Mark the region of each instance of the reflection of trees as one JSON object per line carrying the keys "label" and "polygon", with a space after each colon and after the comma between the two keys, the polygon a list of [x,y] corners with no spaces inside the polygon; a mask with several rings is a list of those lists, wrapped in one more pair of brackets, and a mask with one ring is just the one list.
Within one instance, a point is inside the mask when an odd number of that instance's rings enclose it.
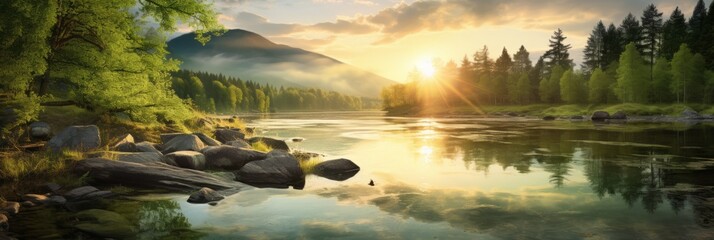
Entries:
{"label": "reflection of trees", "polygon": [[170,200],[156,200],[154,201],[125,201],[119,202],[111,207],[111,210],[119,212],[128,217],[128,219],[136,224],[139,230],[139,237],[143,239],[199,239],[204,235],[191,230],[191,225],[183,214],[179,205],[176,201]]}

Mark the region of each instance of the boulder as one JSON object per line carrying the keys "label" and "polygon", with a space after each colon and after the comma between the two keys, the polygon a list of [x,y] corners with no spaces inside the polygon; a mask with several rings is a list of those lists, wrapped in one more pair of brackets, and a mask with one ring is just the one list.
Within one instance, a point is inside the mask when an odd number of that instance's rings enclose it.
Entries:
{"label": "boulder", "polygon": [[59,184],[55,183],[48,183],[44,185],[49,191],[55,193],[59,191],[62,187]]}
{"label": "boulder", "polygon": [[236,180],[244,183],[258,187],[263,187],[286,188],[291,185],[296,189],[301,189],[304,187],[305,181],[303,172],[295,158],[291,157],[274,157],[248,163],[236,172]]}
{"label": "boulder", "polygon": [[557,117],[553,116],[547,115],[549,116],[545,116],[541,119],[547,121],[552,121],[556,119],[556,118]]}
{"label": "boulder", "polygon": [[130,187],[149,188],[155,188],[180,191],[193,191],[198,190],[203,187],[208,187],[217,190],[239,189],[240,184],[223,180],[209,173],[195,170],[177,167],[161,163],[147,164],[143,164],[115,161],[99,158],[92,158],[80,161],[75,164],[73,171],[78,174],[87,174],[94,181],[101,183],[118,184],[125,185]]}
{"label": "boulder", "polygon": [[65,193],[64,195],[67,199],[74,200],[79,199],[91,193],[99,191],[100,190],[92,186],[83,186],[81,187],[75,188]]}
{"label": "boulder", "polygon": [[350,160],[342,158],[340,159],[330,160],[322,162],[314,166],[314,173],[319,176],[338,181],[343,181],[352,177],[360,171],[360,167]]}
{"label": "boulder", "polygon": [[120,152],[138,152],[138,150],[136,144],[132,142],[124,142],[126,143],[122,143],[115,145],[112,149],[112,150]]}
{"label": "boulder", "polygon": [[78,150],[86,150],[98,148],[101,144],[101,140],[98,127],[94,125],[89,125],[85,126],[71,126],[66,128],[56,135],[49,141],[47,146],[53,151],[57,152],[63,149]]}
{"label": "boulder", "polygon": [[205,134],[201,133],[194,133],[205,145],[210,146],[218,146],[223,144],[217,140],[210,137]]}
{"label": "boulder", "polygon": [[235,147],[227,145],[220,145],[222,146],[208,147],[200,151],[205,155],[206,163],[206,168],[211,169],[237,170],[241,168],[246,164],[252,161],[260,160],[266,158],[266,154],[262,152],[254,150]]}
{"label": "boulder", "polygon": [[121,145],[127,143],[133,143],[135,142],[134,137],[130,134],[126,133],[128,134],[125,134],[120,137],[119,137],[117,142],[114,146],[114,148],[116,148]]}
{"label": "boulder", "polygon": [[191,134],[184,134],[173,137],[169,141],[164,143],[164,147],[163,152],[165,154],[178,151],[182,151],[186,150],[193,151],[198,151],[204,148],[205,144],[196,136]]}
{"label": "boulder", "polygon": [[610,114],[608,112],[604,111],[595,111],[591,116],[591,120],[594,121],[604,121],[610,118]]}
{"label": "boulder", "polygon": [[52,205],[63,205],[67,202],[66,198],[58,195],[52,195],[54,196],[50,196],[45,203],[45,204]]}
{"label": "boulder", "polygon": [[110,191],[106,190],[102,191],[96,191],[83,196],[83,197],[80,198],[80,200],[91,199],[105,198],[109,197],[114,196],[114,193]]}
{"label": "boulder", "polygon": [[143,142],[137,143],[135,144],[137,152],[152,152],[161,153],[155,146],[155,144],[150,142],[145,141]]}
{"label": "boulder", "polygon": [[251,149],[253,147],[244,140],[242,139],[238,139],[236,140],[231,141],[224,143],[227,145],[236,147],[243,148]]}
{"label": "boulder", "polygon": [[272,149],[278,149],[287,151],[291,151],[289,147],[285,141],[267,137],[253,137],[248,140],[248,143],[253,144],[257,142],[262,142]]}
{"label": "boulder", "polygon": [[217,129],[214,133],[215,136],[217,140],[223,143],[225,143],[236,140],[245,138],[245,134],[241,133],[239,130],[233,129]]}
{"label": "boulder", "polygon": [[39,140],[45,140],[50,139],[51,132],[51,128],[49,124],[45,122],[33,122],[28,126],[29,130],[29,135],[32,139]]}
{"label": "boulder", "polygon": [[73,216],[78,220],[78,223],[74,225],[74,228],[101,238],[123,239],[132,238],[135,234],[136,230],[128,220],[118,213],[99,209],[92,209],[79,212]]}
{"label": "boulder", "polygon": [[294,157],[293,155],[286,151],[284,150],[276,149],[271,151],[266,155],[266,158],[285,157]]}
{"label": "boulder", "polygon": [[684,109],[680,115],[684,118],[689,119],[701,119],[702,117],[699,113],[692,109],[687,107],[688,108]]}
{"label": "boulder", "polygon": [[191,151],[179,151],[171,153],[166,155],[167,163],[172,164],[179,167],[197,170],[204,170],[206,166],[205,156],[199,152]]}
{"label": "boulder", "polygon": [[610,119],[617,120],[626,120],[627,118],[627,114],[622,111],[618,111],[616,112],[610,116]]}
{"label": "boulder", "polygon": [[208,188],[201,188],[201,189],[194,193],[190,195],[187,201],[190,203],[206,203],[219,201],[225,198],[223,196],[217,192],[212,189]]}
{"label": "boulder", "polygon": [[132,152],[130,153],[116,152],[113,153],[118,161],[130,162],[137,163],[145,164],[150,163],[165,162],[165,156],[159,152]]}
{"label": "boulder", "polygon": [[160,134],[160,138],[161,142],[165,144],[175,137],[178,136],[183,135],[187,135],[184,133],[163,133],[165,134]]}
{"label": "boulder", "polygon": [[7,216],[5,214],[1,213],[0,214],[0,232],[7,231],[9,230],[9,220]]}
{"label": "boulder", "polygon": [[0,212],[5,212],[9,214],[10,215],[14,215],[18,213],[19,213],[21,205],[17,202],[7,201],[0,203]]}

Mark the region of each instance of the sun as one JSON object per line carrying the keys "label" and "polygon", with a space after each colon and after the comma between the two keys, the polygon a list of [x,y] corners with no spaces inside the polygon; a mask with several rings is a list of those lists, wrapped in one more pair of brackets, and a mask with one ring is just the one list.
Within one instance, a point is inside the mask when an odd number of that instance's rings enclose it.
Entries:
{"label": "sun", "polygon": [[433,79],[434,76],[436,72],[436,69],[433,64],[432,61],[427,58],[426,58],[419,60],[416,64],[416,68],[425,78],[429,79]]}

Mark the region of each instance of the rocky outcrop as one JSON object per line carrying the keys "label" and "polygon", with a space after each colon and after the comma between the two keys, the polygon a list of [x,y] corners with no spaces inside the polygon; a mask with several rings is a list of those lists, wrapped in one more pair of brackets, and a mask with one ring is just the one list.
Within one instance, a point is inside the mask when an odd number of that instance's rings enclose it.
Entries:
{"label": "rocky outcrop", "polygon": [[360,167],[350,160],[342,158],[338,159],[321,162],[314,167],[314,174],[323,177],[333,180],[339,181],[343,181],[352,177],[360,171]]}
{"label": "rocky outcrop", "polygon": [[702,119],[703,117],[696,111],[692,109],[687,107],[688,108],[684,109],[680,115],[682,117],[686,119]]}
{"label": "rocky outcrop", "polygon": [[37,140],[45,140],[50,139],[51,133],[51,128],[49,124],[45,122],[33,122],[28,126],[29,130],[29,135],[32,139]]}
{"label": "rocky outcrop", "polygon": [[285,141],[267,137],[253,137],[248,140],[248,143],[253,144],[257,142],[262,142],[269,147],[273,149],[277,149],[281,150],[290,151],[289,147]]}
{"label": "rocky outcrop", "polygon": [[112,148],[113,150],[123,152],[137,152],[136,147],[134,143],[134,137],[130,134],[125,134],[119,138],[117,142]]}
{"label": "rocky outcrop", "polygon": [[143,141],[145,142],[136,143],[135,145],[137,152],[152,152],[161,153],[155,146],[156,144],[149,142]]}
{"label": "rocky outcrop", "polygon": [[170,153],[166,155],[166,160],[168,164],[184,168],[192,169],[197,170],[204,170],[206,166],[205,156],[199,152],[191,151],[178,151],[176,152]]}
{"label": "rocky outcrop", "polygon": [[160,138],[161,142],[165,144],[175,137],[178,136],[183,135],[187,135],[184,133],[162,133],[164,134],[160,134]]}
{"label": "rocky outcrop", "polygon": [[263,187],[286,188],[290,186],[296,189],[301,189],[304,187],[305,181],[303,172],[295,158],[291,157],[274,157],[248,163],[235,173],[236,175],[236,180],[244,183],[258,187]]}
{"label": "rocky outcrop", "polygon": [[50,150],[57,152],[63,149],[78,150],[86,150],[98,148],[101,144],[101,140],[98,127],[94,125],[88,125],[86,126],[73,126],[67,127],[49,141],[48,146]]}
{"label": "rocky outcrop", "polygon": [[236,140],[241,140],[245,138],[245,134],[241,133],[238,129],[217,129],[214,133],[215,136],[217,140],[223,143],[225,143]]}
{"label": "rocky outcrop", "polygon": [[161,162],[165,162],[165,156],[159,152],[133,152],[129,153],[119,152],[109,154],[114,154],[116,160],[120,161],[138,163],[145,164]]}
{"label": "rocky outcrop", "polygon": [[225,198],[225,197],[220,194],[212,189],[208,188],[201,188],[201,189],[194,193],[190,195],[187,201],[190,203],[205,203],[216,202],[221,200]]}
{"label": "rocky outcrop", "polygon": [[604,111],[595,111],[591,116],[591,120],[594,121],[604,121],[610,118],[610,114],[608,112]]}
{"label": "rocky outcrop", "polygon": [[94,181],[102,183],[110,183],[143,188],[154,188],[183,191],[196,191],[203,187],[207,187],[218,190],[236,189],[241,185],[234,183],[225,181],[205,172],[177,167],[161,163],[149,164],[141,164],[109,160],[100,158],[93,158],[80,161],[75,165],[74,170],[77,174],[87,174]]}
{"label": "rocky outcrop", "polygon": [[205,134],[201,133],[193,133],[207,146],[218,146],[223,144],[217,140],[210,137]]}
{"label": "rocky outcrop", "polygon": [[246,164],[252,161],[260,160],[266,158],[266,153],[254,150],[235,147],[234,146],[222,145],[223,146],[208,147],[200,151],[205,155],[206,163],[206,168],[211,169],[238,170]]}
{"label": "rocky outcrop", "polygon": [[191,134],[183,134],[176,136],[172,137],[169,141],[164,143],[163,147],[164,147],[162,152],[165,154],[174,152],[179,151],[198,151],[204,148],[205,144],[196,136]]}
{"label": "rocky outcrop", "polygon": [[237,140],[230,141],[225,143],[225,145],[228,145],[241,148],[245,148],[249,149],[252,148],[250,144],[248,144],[245,140],[241,139],[237,139]]}

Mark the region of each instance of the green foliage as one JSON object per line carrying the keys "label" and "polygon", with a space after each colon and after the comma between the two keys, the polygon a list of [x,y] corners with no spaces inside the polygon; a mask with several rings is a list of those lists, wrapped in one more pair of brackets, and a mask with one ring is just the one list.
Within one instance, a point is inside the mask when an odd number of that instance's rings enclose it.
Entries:
{"label": "green foliage", "polygon": [[315,166],[316,166],[324,160],[320,157],[313,157],[306,160],[299,160],[299,165],[304,175],[306,175],[313,174]]}
{"label": "green foliage", "polygon": [[67,174],[71,165],[74,161],[78,161],[83,158],[83,153],[72,151],[63,151],[57,154],[49,152],[29,153],[15,152],[3,153],[0,157],[0,179],[9,181],[18,182],[29,180],[44,179],[60,176]]}
{"label": "green foliage", "polygon": [[561,98],[564,102],[569,104],[580,103],[584,101],[584,97],[586,93],[585,85],[582,74],[574,72],[572,69],[565,72],[562,76],[559,81],[560,92]]}
{"label": "green foliage", "polygon": [[648,99],[648,90],[650,86],[648,79],[648,69],[645,67],[644,62],[634,43],[630,43],[625,48],[625,50],[620,57],[619,66],[617,70],[617,83],[615,89],[615,93],[621,101],[626,103],[630,102],[635,103],[645,103]]}
{"label": "green foliage", "polygon": [[272,148],[263,142],[262,141],[259,141],[252,143],[251,146],[254,150],[265,152],[269,152],[273,150]]}
{"label": "green foliage", "polygon": [[560,101],[560,79],[565,71],[561,65],[557,65],[551,69],[550,78],[542,79],[540,83],[539,89],[541,101],[548,103],[554,103]]}
{"label": "green foliage", "polygon": [[661,57],[657,59],[655,64],[653,68],[653,78],[651,96],[651,101],[661,103],[671,102],[673,99],[670,89],[670,85],[672,81],[671,67],[669,62],[665,57]]}
{"label": "green foliage", "polygon": [[674,55],[680,48],[681,44],[685,43],[687,36],[687,26],[685,18],[682,12],[681,12],[678,7],[670,14],[670,17],[664,24],[662,35],[662,40],[661,45],[659,51],[659,55],[668,59],[672,59]]}
{"label": "green foliage", "polygon": [[613,79],[605,73],[599,68],[597,68],[593,71],[588,84],[588,101],[591,103],[600,104],[608,102],[608,96],[611,92],[610,86],[614,83]]}
{"label": "green foliage", "polygon": [[692,102],[701,101],[703,96],[703,89],[706,83],[706,75],[705,62],[701,54],[693,54],[686,44],[682,44],[679,51],[675,54],[671,63],[672,77],[672,82],[670,86],[671,91],[675,95],[677,102]]}

